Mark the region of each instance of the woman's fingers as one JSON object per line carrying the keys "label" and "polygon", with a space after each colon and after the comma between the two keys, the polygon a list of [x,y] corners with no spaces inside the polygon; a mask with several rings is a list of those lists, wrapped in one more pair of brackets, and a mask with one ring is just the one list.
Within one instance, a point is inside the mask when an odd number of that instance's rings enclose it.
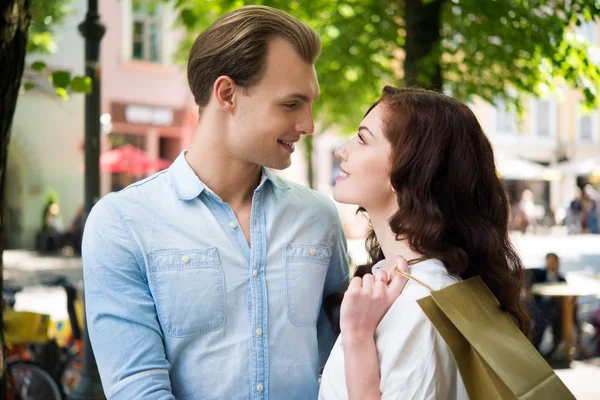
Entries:
{"label": "woman's fingers", "polygon": [[[408,279],[402,276],[395,272],[389,285],[388,295],[389,299],[393,302],[402,292],[406,284]],[[396,268],[405,273],[409,273],[408,262],[402,257],[397,255],[396,260]]]}
{"label": "woman's fingers", "polygon": [[348,291],[360,291],[360,290],[362,286],[362,278],[358,277],[354,277],[351,281],[348,287]]}
{"label": "woman's fingers", "polygon": [[396,273],[388,287],[388,297],[393,301],[401,294],[407,282],[407,278],[401,276],[397,274]]}
{"label": "woman's fingers", "polygon": [[389,280],[387,272],[383,269],[377,270],[374,276],[374,281],[376,285],[379,284],[387,284]]}
{"label": "woman's fingers", "polygon": [[374,281],[375,279],[373,275],[371,274],[365,274],[362,279],[363,280],[362,285],[363,289],[371,292],[374,286]]}
{"label": "woman's fingers", "polygon": [[396,261],[396,267],[400,269],[402,271],[407,273],[409,272],[408,263],[406,259],[404,257],[400,256],[396,256],[395,263]]}

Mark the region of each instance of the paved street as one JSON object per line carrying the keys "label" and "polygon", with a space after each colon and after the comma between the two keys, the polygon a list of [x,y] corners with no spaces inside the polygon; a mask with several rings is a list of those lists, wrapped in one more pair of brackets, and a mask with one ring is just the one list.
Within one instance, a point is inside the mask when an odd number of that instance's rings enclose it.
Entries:
{"label": "paved street", "polygon": [[17,251],[5,251],[3,255],[4,263],[4,275],[5,283],[19,285],[24,287],[23,291],[16,295],[15,309],[22,311],[33,311],[48,314],[55,320],[64,320],[68,319],[66,307],[66,296],[62,288],[52,288],[41,285],[41,283],[53,277],[66,276],[76,282],[82,282],[82,265],[81,258],[75,257],[48,257],[40,256],[33,252],[16,250]]}
{"label": "paved street", "polygon": [[[17,295],[16,309],[36,311],[49,314],[55,319],[67,319],[66,298],[61,288],[46,288],[39,283],[52,276],[65,275],[78,282],[82,279],[81,258],[57,257],[39,257],[35,253],[19,251],[5,251],[4,256],[5,269],[4,275],[7,282],[25,286],[25,290]],[[551,236],[514,235],[513,242],[520,253],[525,264],[529,268],[542,266],[546,252],[556,252],[561,258],[561,267],[568,280],[576,282],[586,278],[600,278],[600,235],[567,236],[559,229]],[[574,393],[577,399],[585,400],[600,399],[600,358],[590,360],[573,362],[570,369],[557,370],[558,374]],[[580,298],[579,317],[588,336],[594,331],[591,325],[585,322],[591,313],[600,303],[595,297]],[[349,248],[352,258],[357,262],[363,261],[365,256],[364,247],[361,241],[349,241]]]}

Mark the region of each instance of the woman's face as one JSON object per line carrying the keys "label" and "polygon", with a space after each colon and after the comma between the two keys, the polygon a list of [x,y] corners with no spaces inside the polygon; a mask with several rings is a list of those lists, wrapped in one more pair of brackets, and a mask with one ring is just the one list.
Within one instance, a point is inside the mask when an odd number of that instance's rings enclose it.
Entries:
{"label": "woman's face", "polygon": [[357,135],[335,152],[336,157],[341,160],[341,172],[336,178],[336,182],[333,192],[334,199],[341,203],[356,204],[363,207],[370,212],[387,207],[391,204],[396,204],[395,196],[390,181],[390,158],[391,146],[384,134],[382,128],[382,105],[377,105],[361,122]]}

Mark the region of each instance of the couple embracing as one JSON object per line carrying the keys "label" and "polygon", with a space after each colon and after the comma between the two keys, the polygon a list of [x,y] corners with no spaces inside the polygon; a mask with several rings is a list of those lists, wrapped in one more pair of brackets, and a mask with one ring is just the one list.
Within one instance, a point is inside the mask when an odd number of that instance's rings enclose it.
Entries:
{"label": "couple embracing", "polygon": [[194,142],[166,169],[117,193],[108,194],[92,209],[86,225],[83,244],[84,278],[88,328],[106,396],[112,399],[412,399],[467,399],[466,389],[449,348],[416,302],[429,291],[400,275],[407,272],[436,291],[469,277],[479,275],[525,335],[530,333],[530,321],[520,302],[522,265],[508,238],[508,199],[496,172],[492,148],[474,114],[465,104],[433,91],[385,87],[379,100],[367,110],[355,136],[335,152],[342,165],[333,193],[335,201],[357,205],[368,214],[372,228],[366,243],[372,260],[350,276],[345,235],[334,204],[323,195],[286,180],[270,171],[288,168],[297,141],[314,131],[312,106],[321,94],[314,66],[321,49],[320,40],[313,30],[284,12],[261,6],[247,6],[226,14],[199,35],[191,50],[187,70],[189,85],[200,111]]}

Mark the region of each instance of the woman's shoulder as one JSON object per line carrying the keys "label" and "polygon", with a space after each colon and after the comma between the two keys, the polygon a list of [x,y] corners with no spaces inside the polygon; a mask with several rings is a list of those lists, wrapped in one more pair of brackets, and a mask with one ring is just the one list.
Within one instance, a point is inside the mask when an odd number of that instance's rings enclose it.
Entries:
{"label": "woman's shoulder", "polygon": [[408,273],[422,283],[409,279],[403,291],[388,311],[382,320],[384,326],[390,324],[395,325],[395,321],[402,321],[402,325],[407,328],[411,323],[418,324],[428,320],[418,303],[419,300],[430,295],[430,289],[437,291],[459,282],[459,278],[450,275],[441,261],[436,259],[432,259],[413,265]]}
{"label": "woman's shoulder", "polygon": [[406,298],[413,297],[417,300],[430,294],[430,290],[437,291],[456,283],[461,279],[449,274],[443,262],[437,259],[429,259],[413,265],[410,269],[409,274],[417,280],[409,280],[402,294]]}

